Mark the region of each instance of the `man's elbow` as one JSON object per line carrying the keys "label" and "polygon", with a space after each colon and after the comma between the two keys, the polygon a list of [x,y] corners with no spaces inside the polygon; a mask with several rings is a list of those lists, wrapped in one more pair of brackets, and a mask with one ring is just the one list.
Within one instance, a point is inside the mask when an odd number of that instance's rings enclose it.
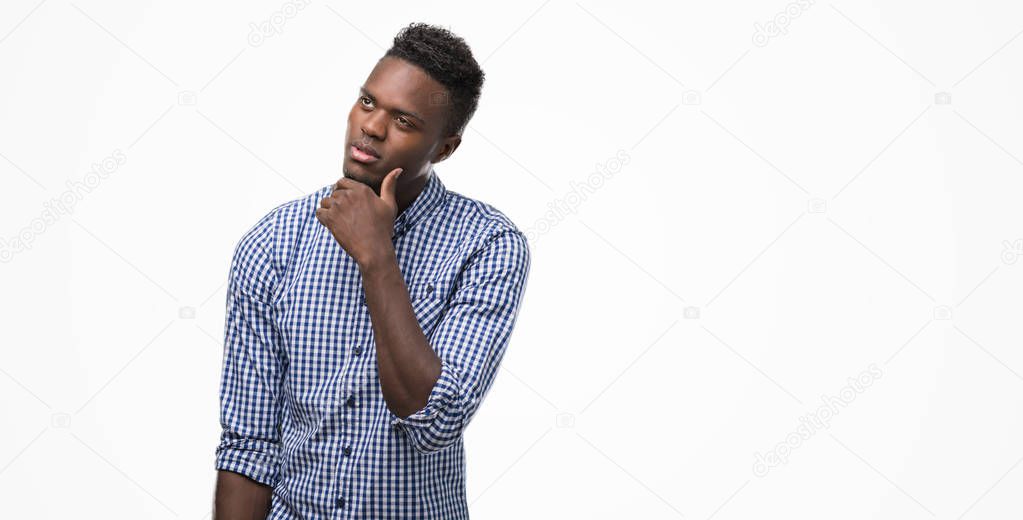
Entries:
{"label": "man's elbow", "polygon": [[417,414],[413,420],[406,419],[397,421],[398,427],[403,431],[409,442],[419,453],[428,454],[445,450],[462,439],[462,435],[467,425],[472,412],[463,406],[453,408],[427,409]]}
{"label": "man's elbow", "polygon": [[405,431],[410,443],[416,451],[422,454],[430,454],[442,451],[453,445],[461,439],[463,429],[459,420],[458,424],[435,424],[426,428],[406,427]]}

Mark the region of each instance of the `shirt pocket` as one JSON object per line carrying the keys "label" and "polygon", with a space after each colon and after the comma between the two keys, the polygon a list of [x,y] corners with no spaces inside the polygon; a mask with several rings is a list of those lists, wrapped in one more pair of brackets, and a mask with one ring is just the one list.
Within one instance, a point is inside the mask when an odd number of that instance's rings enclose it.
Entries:
{"label": "shirt pocket", "polygon": [[445,308],[444,289],[433,281],[422,281],[410,284],[408,288],[412,307],[419,324],[425,335],[429,338],[443,314]]}

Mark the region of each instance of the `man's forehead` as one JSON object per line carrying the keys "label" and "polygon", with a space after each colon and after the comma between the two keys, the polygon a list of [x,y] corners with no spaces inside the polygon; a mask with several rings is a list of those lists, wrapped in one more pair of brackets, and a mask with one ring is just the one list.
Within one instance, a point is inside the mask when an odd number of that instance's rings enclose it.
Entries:
{"label": "man's forehead", "polygon": [[426,117],[443,116],[443,100],[447,99],[447,90],[419,67],[398,58],[386,57],[378,62],[363,85],[365,90],[383,104],[393,105],[393,108],[409,110],[420,113]]}

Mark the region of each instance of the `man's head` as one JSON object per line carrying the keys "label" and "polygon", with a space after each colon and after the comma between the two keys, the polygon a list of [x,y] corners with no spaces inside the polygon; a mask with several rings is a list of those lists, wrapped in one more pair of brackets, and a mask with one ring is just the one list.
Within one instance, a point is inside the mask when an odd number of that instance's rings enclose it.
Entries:
{"label": "man's head", "polygon": [[345,176],[369,185],[378,193],[383,178],[394,168],[404,168],[398,186],[421,186],[432,165],[449,157],[460,144],[462,132],[476,110],[484,78],[483,73],[464,40],[445,29],[424,24],[414,23],[400,30],[394,39],[392,46],[378,62],[359,91],[354,105],[349,113],[343,169]]}

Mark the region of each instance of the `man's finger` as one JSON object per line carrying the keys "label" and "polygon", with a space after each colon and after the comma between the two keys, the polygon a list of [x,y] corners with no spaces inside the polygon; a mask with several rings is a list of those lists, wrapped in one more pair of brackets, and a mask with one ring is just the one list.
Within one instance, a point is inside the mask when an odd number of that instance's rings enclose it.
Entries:
{"label": "man's finger", "polygon": [[396,192],[398,179],[403,172],[403,168],[394,168],[385,178],[382,182],[380,192],[380,196],[386,203],[392,207],[396,207]]}
{"label": "man's finger", "polygon": [[334,189],[337,190],[352,189],[356,189],[361,186],[365,187],[365,184],[346,177],[345,177],[338,180],[335,184]]}
{"label": "man's finger", "polygon": [[349,197],[353,190],[347,189],[342,190],[337,190],[333,191],[329,197],[332,201],[332,203],[339,203],[345,200]]}

